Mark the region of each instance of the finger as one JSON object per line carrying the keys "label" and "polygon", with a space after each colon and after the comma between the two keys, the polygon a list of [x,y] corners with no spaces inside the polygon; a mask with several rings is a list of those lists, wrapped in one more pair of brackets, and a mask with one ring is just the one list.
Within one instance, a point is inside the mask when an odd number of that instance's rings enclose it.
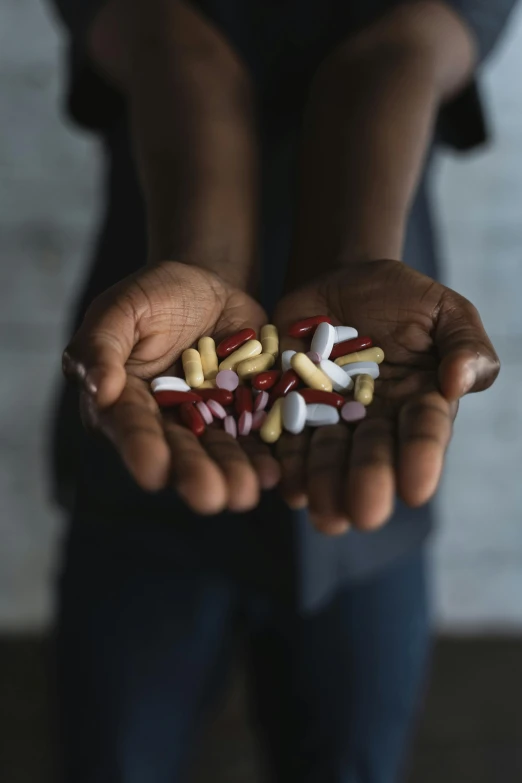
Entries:
{"label": "finger", "polygon": [[328,535],[340,535],[349,529],[349,521],[344,506],[344,486],[347,454],[352,433],[343,423],[317,428],[311,439],[307,467],[307,483],[311,521],[318,530]]}
{"label": "finger", "polygon": [[394,425],[391,420],[383,418],[365,420],[356,427],[353,435],[346,495],[346,505],[354,526],[364,530],[373,530],[383,525],[393,512],[395,489]]}
{"label": "finger", "polygon": [[439,371],[439,382],[442,393],[449,400],[455,400],[468,393],[480,391],[489,387],[497,377],[500,367],[499,359],[487,335],[477,310],[469,301],[451,291],[443,301],[437,322],[435,340],[441,360]]}
{"label": "finger", "polygon": [[281,475],[281,469],[279,464],[273,455],[268,445],[262,442],[256,437],[250,435],[245,437],[240,437],[239,442],[249,459],[257,474],[260,486],[264,490],[269,490],[275,487],[279,482]]}
{"label": "finger", "polygon": [[306,430],[300,434],[294,435],[285,432],[277,443],[276,452],[281,471],[281,478],[280,487],[282,496],[289,507],[295,510],[308,506],[308,498],[306,482],[306,467],[308,450],[310,438],[310,431]]}
{"label": "finger", "polygon": [[241,447],[240,443],[222,429],[209,428],[201,440],[208,453],[221,470],[224,475],[228,491],[227,508],[232,511],[239,512],[250,510],[256,506],[259,501],[260,488],[256,473],[248,457]]}
{"label": "finger", "polygon": [[456,415],[457,403],[449,403],[439,392],[431,392],[409,402],[402,408],[399,418],[399,446],[397,474],[399,494],[408,505],[418,506],[428,501],[434,493],[440,480],[446,450],[451,438],[453,421]]}

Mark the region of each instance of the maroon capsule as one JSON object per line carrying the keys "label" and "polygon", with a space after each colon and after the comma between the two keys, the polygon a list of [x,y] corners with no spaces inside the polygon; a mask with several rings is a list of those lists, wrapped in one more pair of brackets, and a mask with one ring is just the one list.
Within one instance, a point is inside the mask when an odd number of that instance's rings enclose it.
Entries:
{"label": "maroon capsule", "polygon": [[260,390],[267,390],[272,388],[280,378],[281,372],[278,370],[271,370],[262,372],[257,375],[253,378],[252,383],[253,388]]}
{"label": "maroon capsule", "polygon": [[276,385],[275,385],[270,393],[269,403],[270,407],[278,398],[283,397],[298,386],[300,383],[300,377],[291,369],[284,372]]}
{"label": "maroon capsule", "polygon": [[179,405],[183,403],[188,403],[190,404],[199,402],[203,399],[197,393],[190,391],[160,390],[154,393],[154,397],[157,403],[161,407],[171,407]]}
{"label": "maroon capsule", "polygon": [[246,386],[239,386],[235,392],[235,409],[238,416],[245,412],[252,413],[253,403],[252,396],[252,392],[250,388]]}
{"label": "maroon capsule", "polygon": [[216,351],[219,358],[224,358],[240,347],[241,345],[251,339],[255,338],[256,332],[251,328],[246,328],[222,340],[217,346]]}
{"label": "maroon capsule", "polygon": [[234,397],[234,393],[226,389],[212,388],[206,388],[204,389],[198,389],[197,394],[204,401],[213,400],[224,406],[232,404]]}
{"label": "maroon capsule", "polygon": [[204,433],[206,428],[205,423],[200,413],[194,404],[190,403],[184,403],[179,406],[179,415],[182,423],[192,431],[198,437]]}
{"label": "maroon capsule", "polygon": [[317,325],[324,322],[331,323],[331,319],[329,317],[321,315],[317,315],[296,322],[289,328],[288,332],[289,336],[297,338],[310,335],[314,332]]}
{"label": "maroon capsule", "polygon": [[346,398],[334,392],[330,392],[309,388],[299,390],[299,393],[303,398],[307,404],[312,404],[317,403],[329,405],[339,409],[345,404]]}
{"label": "maroon capsule", "polygon": [[334,345],[329,357],[332,361],[337,358],[355,352],[371,347],[373,344],[371,337],[363,336],[341,342]]}

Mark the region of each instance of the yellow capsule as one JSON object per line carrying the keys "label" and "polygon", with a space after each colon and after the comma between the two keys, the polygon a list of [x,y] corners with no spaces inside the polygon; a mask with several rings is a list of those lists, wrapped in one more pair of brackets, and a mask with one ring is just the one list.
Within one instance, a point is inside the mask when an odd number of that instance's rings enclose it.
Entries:
{"label": "yellow capsule", "polygon": [[373,401],[374,385],[374,380],[369,374],[362,374],[355,377],[354,399],[367,407]]}
{"label": "yellow capsule", "polygon": [[282,419],[282,408],[283,398],[279,398],[275,402],[268,414],[260,430],[260,436],[263,441],[267,443],[274,443],[278,440],[282,433],[283,428]]}
{"label": "yellow capsule", "polygon": [[271,354],[276,358],[279,352],[279,340],[277,327],[272,324],[266,324],[261,328],[260,337],[263,353]]}
{"label": "yellow capsule", "polygon": [[204,381],[204,377],[202,364],[200,355],[198,351],[194,349],[186,349],[182,355],[182,363],[186,381],[191,388],[199,388]]}
{"label": "yellow capsule", "polygon": [[331,380],[303,353],[297,352],[291,358],[291,367],[309,388],[331,392],[333,388]]}
{"label": "yellow capsule", "polygon": [[240,379],[247,379],[267,370],[274,364],[275,358],[273,354],[269,353],[261,353],[259,355],[241,362],[236,366],[236,371]]}
{"label": "yellow capsule", "polygon": [[369,361],[379,364],[384,360],[384,353],[382,349],[378,347],[371,347],[358,352],[351,353],[337,358],[334,362],[341,367],[347,364],[356,362]]}
{"label": "yellow capsule", "polygon": [[235,370],[239,363],[245,360],[261,354],[262,350],[262,345],[258,340],[252,339],[246,342],[235,351],[225,358],[219,365],[219,370]]}
{"label": "yellow capsule", "polygon": [[217,388],[214,380],[208,379],[210,380],[205,380],[201,385],[196,388],[200,389],[212,389]]}
{"label": "yellow capsule", "polygon": [[205,380],[212,380],[216,377],[218,370],[218,358],[217,356],[215,342],[212,337],[205,336],[200,338],[198,344],[198,348],[201,358],[204,376]]}

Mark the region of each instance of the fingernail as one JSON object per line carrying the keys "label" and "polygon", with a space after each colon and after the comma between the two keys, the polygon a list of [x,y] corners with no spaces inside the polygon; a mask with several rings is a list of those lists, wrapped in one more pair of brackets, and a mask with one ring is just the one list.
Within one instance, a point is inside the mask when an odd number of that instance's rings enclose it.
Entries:
{"label": "fingernail", "polygon": [[462,395],[464,395],[472,389],[475,384],[476,380],[476,372],[474,368],[469,364],[464,367],[463,374],[463,378]]}
{"label": "fingernail", "polygon": [[85,390],[90,394],[94,395],[98,392],[100,376],[100,373],[95,370],[92,370],[85,376],[83,381]]}

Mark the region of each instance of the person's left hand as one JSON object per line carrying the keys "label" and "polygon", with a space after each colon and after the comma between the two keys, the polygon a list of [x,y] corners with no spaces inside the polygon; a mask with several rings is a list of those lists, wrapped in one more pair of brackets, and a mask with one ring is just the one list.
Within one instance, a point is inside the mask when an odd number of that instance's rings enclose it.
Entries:
{"label": "person's left hand", "polygon": [[[278,305],[274,319],[282,335],[286,335],[291,324],[299,319],[320,314],[331,316],[333,324],[354,326],[361,336],[371,336],[374,345],[382,348],[385,356],[375,388],[374,402],[367,408],[367,418],[352,428],[344,423],[294,435],[284,434],[279,441],[277,452],[281,463],[283,496],[292,507],[309,506],[312,521],[320,531],[331,534],[342,533],[352,524],[361,529],[374,529],[383,524],[392,513],[396,493],[409,505],[418,506],[428,501],[437,488],[460,397],[467,393],[486,389],[494,382],[499,370],[499,361],[475,307],[462,296],[399,262],[386,260],[356,263],[289,294]],[[307,349],[300,342],[284,337],[281,348]]]}

